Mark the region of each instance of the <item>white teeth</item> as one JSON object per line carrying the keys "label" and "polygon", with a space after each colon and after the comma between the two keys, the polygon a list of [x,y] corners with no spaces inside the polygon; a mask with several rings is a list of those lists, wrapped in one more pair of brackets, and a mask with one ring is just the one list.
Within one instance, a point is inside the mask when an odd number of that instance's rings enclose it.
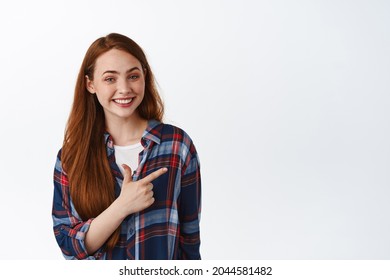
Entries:
{"label": "white teeth", "polygon": [[131,99],[118,99],[113,101],[120,104],[127,104],[131,102],[132,101],[132,97]]}

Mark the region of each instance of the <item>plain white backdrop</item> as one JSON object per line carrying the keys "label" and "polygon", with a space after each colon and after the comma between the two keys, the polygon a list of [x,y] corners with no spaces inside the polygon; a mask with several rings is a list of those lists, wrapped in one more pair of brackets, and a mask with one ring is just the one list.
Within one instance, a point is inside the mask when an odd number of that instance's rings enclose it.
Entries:
{"label": "plain white backdrop", "polygon": [[94,40],[111,32],[122,33],[132,38],[143,47],[156,76],[166,107],[166,121],[185,129],[195,142],[201,160],[203,196],[201,230],[202,241],[201,252],[204,259],[390,259],[390,23],[390,2],[383,0],[358,1],[252,0],[235,1],[199,0],[194,1],[166,0],[135,1],[131,0],[101,1],[16,1],[3,2],[0,12],[0,118],[1,133],[0,182],[0,259],[63,259],[52,232],[51,208],[53,187],[52,178],[56,154],[60,147],[73,96],[73,89],[80,64],[87,49]]}

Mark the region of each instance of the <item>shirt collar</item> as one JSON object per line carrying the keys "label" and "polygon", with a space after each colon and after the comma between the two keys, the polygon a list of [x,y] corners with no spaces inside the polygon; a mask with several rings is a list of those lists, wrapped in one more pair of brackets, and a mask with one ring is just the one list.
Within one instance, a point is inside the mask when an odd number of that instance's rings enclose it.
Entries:
{"label": "shirt collar", "polygon": [[156,144],[160,144],[161,140],[161,132],[162,126],[159,125],[162,124],[158,121],[154,120],[149,120],[148,123],[148,125],[142,137],[143,140],[150,140],[156,143]]}

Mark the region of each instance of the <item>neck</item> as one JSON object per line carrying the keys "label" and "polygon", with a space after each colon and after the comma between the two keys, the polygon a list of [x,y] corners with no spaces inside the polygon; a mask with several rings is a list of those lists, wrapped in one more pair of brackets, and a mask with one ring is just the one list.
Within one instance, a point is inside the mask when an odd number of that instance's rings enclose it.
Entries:
{"label": "neck", "polygon": [[139,143],[145,130],[147,126],[148,121],[138,116],[133,114],[132,118],[113,121],[108,121],[106,118],[106,128],[112,137],[115,145],[121,146],[125,146],[134,144]]}

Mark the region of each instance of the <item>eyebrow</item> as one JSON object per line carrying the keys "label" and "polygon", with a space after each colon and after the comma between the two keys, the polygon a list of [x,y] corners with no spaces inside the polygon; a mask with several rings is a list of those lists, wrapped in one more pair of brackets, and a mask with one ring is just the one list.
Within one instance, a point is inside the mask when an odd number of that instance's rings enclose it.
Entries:
{"label": "eyebrow", "polygon": [[[103,71],[102,76],[107,73],[115,74],[119,74],[119,72],[114,70],[108,70],[104,72]],[[134,67],[126,71],[126,73],[133,72],[131,71],[137,70],[141,71],[138,67]]]}

